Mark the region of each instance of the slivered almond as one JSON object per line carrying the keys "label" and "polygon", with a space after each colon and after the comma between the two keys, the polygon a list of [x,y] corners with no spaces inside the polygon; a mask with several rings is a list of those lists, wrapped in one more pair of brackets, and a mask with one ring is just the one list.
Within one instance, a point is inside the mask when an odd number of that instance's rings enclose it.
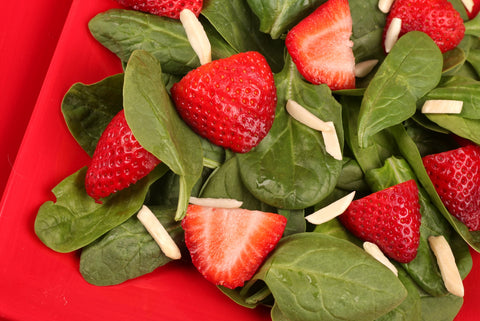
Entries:
{"label": "slivered almond", "polygon": [[334,123],[330,121],[328,122],[323,121],[296,102],[292,100],[288,100],[286,105],[286,109],[289,115],[301,123],[311,128],[322,132],[323,137],[327,153],[336,159],[340,160],[342,159],[342,155],[340,146],[335,128]]}
{"label": "slivered almond", "polygon": [[143,225],[159,246],[163,253],[168,257],[175,260],[181,258],[181,254],[180,250],[172,238],[160,222],[147,206],[143,205],[140,211],[138,212],[137,217]]}
{"label": "slivered almond", "polygon": [[473,0],[461,0],[467,11],[470,13],[472,12],[474,4]]}
{"label": "slivered almond", "polygon": [[440,235],[441,236],[430,236],[428,239],[431,248],[437,259],[437,261],[445,286],[450,293],[457,296],[462,297],[464,296],[464,288],[462,280],[457,266],[455,260],[453,253],[449,245],[444,236]]}
{"label": "slivered almond", "polygon": [[202,25],[198,19],[192,11],[188,9],[185,9],[180,12],[180,20],[185,30],[188,39],[193,49],[199,58],[201,65],[211,62],[211,45],[204,29]]}
{"label": "slivered almond", "polygon": [[364,250],[378,261],[383,264],[388,268],[397,276],[398,276],[398,271],[396,268],[389,260],[380,249],[376,244],[369,242],[364,242],[363,245]]}
{"label": "slivered almond", "polygon": [[331,155],[333,157],[338,160],[342,160],[342,154],[341,149],[335,127],[333,122],[327,122],[327,125],[332,129],[327,131],[322,131],[322,134],[327,153]]}
{"label": "slivered almond", "polygon": [[328,221],[342,214],[348,207],[352,201],[355,195],[355,192],[351,192],[351,193],[322,208],[311,214],[305,217],[306,220],[313,224],[319,225]]}
{"label": "slivered almond", "polygon": [[220,198],[204,198],[190,197],[189,202],[190,203],[196,205],[204,206],[208,207],[227,208],[239,208],[242,206],[243,202],[234,199]]}
{"label": "slivered almond", "polygon": [[378,59],[373,59],[369,60],[363,61],[355,65],[355,76],[359,78],[365,77],[365,76],[369,74],[378,63]]}
{"label": "slivered almond", "polygon": [[290,116],[307,126],[313,129],[320,131],[328,131],[332,128],[325,122],[320,119],[305,108],[296,102],[292,100],[288,100],[286,104],[286,109]]}
{"label": "slivered almond", "polygon": [[422,113],[433,113],[437,114],[440,113],[457,114],[461,113],[463,106],[463,101],[455,100],[427,100],[422,107]]}
{"label": "slivered almond", "polygon": [[378,5],[379,10],[383,12],[383,13],[387,13],[389,12],[394,1],[395,0],[379,0]]}
{"label": "slivered almond", "polygon": [[398,39],[400,31],[401,31],[402,21],[400,18],[393,18],[388,29],[387,30],[385,38],[384,46],[387,53],[391,50]]}

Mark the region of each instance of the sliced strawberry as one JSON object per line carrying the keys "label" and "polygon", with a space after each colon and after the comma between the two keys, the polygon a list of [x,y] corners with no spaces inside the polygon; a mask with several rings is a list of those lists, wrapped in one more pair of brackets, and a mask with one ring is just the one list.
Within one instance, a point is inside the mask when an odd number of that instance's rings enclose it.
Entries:
{"label": "sliced strawberry", "polygon": [[216,60],[201,66],[190,72],[171,88],[171,92],[176,108],[183,119],[195,132],[217,145],[242,153],[247,152],[258,144],[267,134],[273,124],[277,99],[273,74],[265,58],[259,52],[245,52],[227,58]]}
{"label": "sliced strawberry", "polygon": [[278,214],[236,208],[232,209],[207,207],[196,205],[189,205],[186,216],[181,223],[185,231],[185,243],[191,255],[193,264],[206,279],[215,284],[224,286],[232,289],[241,286],[252,277],[266,257],[274,248],[282,236],[285,228],[287,219],[283,216]]}
{"label": "sliced strawberry", "polygon": [[417,186],[414,180],[410,180],[369,195],[363,198],[353,201],[348,208],[339,218],[343,225],[352,233],[364,241],[368,241],[374,243],[382,250],[384,254],[397,261],[403,263],[409,262],[416,257],[419,244],[421,217]]}
{"label": "sliced strawberry", "polygon": [[297,67],[298,70],[306,80],[314,84],[327,84],[332,90],[347,89],[351,89],[355,87],[355,61],[352,48],[354,43],[349,39],[352,33],[352,20],[349,5],[347,0],[328,0],[288,32],[285,43],[288,51]]}
{"label": "sliced strawberry", "polygon": [[402,20],[401,29],[399,37],[411,31],[420,31],[425,33],[431,37],[443,53],[454,48],[460,43],[464,36],[465,28],[463,21],[459,14],[448,0],[396,0],[393,4],[387,18],[383,36],[384,38],[393,18],[398,18]]}
{"label": "sliced strawberry", "polygon": [[127,7],[140,11],[150,13],[156,15],[163,16],[175,19],[179,19],[180,12],[184,9],[189,9],[198,17],[201,11],[203,4],[203,0],[191,0],[187,1],[181,0],[115,0],[119,3]]}
{"label": "sliced strawberry", "polygon": [[127,124],[123,109],[110,121],[100,138],[90,164],[87,171],[85,183],[87,194],[96,200],[106,197],[115,192],[123,189],[134,183],[145,176],[155,168],[160,162],[157,158],[143,148],[134,137],[131,130]]}
{"label": "sliced strawberry", "polygon": [[470,144],[454,150],[444,152],[423,157],[423,163],[432,182],[443,203],[450,213],[462,222],[471,230],[480,230],[480,147],[474,144]]}

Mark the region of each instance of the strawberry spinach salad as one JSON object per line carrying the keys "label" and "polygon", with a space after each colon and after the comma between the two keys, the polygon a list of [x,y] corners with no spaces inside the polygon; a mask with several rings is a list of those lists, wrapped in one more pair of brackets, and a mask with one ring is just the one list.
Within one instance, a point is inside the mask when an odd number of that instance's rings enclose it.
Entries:
{"label": "strawberry spinach salad", "polygon": [[[280,214],[287,218],[282,238],[249,281],[237,288],[219,287],[228,297],[244,307],[271,306],[272,320],[453,320],[463,302],[462,297],[449,293],[428,242],[430,236],[443,235],[452,249],[461,278],[465,278],[473,265],[468,247],[480,251],[480,236],[451,214],[440,197],[426,169],[422,157],[456,149],[465,139],[480,145],[480,18],[471,18],[459,0],[450,1],[465,22],[465,36],[455,48],[442,53],[432,39],[423,32],[411,31],[400,37],[387,55],[382,45],[387,14],[378,10],[378,0],[350,0],[353,52],[356,63],[377,58],[380,63],[365,77],[356,79],[356,89],[331,90],[326,84],[312,84],[301,75],[285,46],[286,33],[326,1],[262,0],[205,1],[199,17],[211,43],[212,59],[219,60],[240,53],[254,51],[262,54],[273,72],[277,99],[275,118],[267,135],[248,153],[236,153],[214,144],[196,134],[178,115],[170,94],[171,87],[200,64],[180,21],[128,9],[113,9],[99,14],[88,23],[92,35],[123,62],[125,71],[90,85],[74,84],[64,97],[62,111],[70,131],[82,148],[92,156],[105,128],[122,109],[129,126],[140,144],[161,161],[150,173],[131,186],[98,201],[89,196],[85,189],[86,168],[81,169],[58,184],[53,190],[56,200],[45,202],[38,211],[34,230],[45,245],[59,252],[81,251],[80,271],[87,282],[100,286],[115,285],[145,274],[171,261],[162,251],[135,216],[143,204],[149,207],[184,253],[188,253],[181,219],[187,209],[189,197],[237,199],[243,201],[242,208]],[[421,219],[416,257],[405,264],[392,260],[398,271],[398,277],[361,249],[362,242],[337,219],[318,225],[308,223],[304,217],[355,190],[358,199],[411,180],[417,182]],[[284,108],[288,100],[294,100],[316,116],[333,122],[343,154],[340,161],[328,154],[321,133],[293,119]],[[461,114],[422,114],[419,109],[429,99],[452,99],[464,101]]]}

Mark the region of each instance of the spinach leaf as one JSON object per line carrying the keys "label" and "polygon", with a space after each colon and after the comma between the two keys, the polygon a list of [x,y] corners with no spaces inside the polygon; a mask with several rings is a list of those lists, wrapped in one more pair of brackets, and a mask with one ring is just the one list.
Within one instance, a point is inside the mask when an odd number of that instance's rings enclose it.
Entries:
{"label": "spinach leaf", "polygon": [[344,127],[346,132],[346,141],[358,164],[364,173],[368,170],[381,167],[386,159],[396,153],[395,146],[395,142],[391,136],[386,130],[373,135],[371,139],[374,143],[364,148],[359,146],[358,133],[358,121],[361,97],[352,97],[342,96],[340,100],[342,107],[344,123]]}
{"label": "spinach leaf", "polygon": [[274,39],[278,39],[292,27],[326,1],[327,0],[308,0],[304,1],[288,0],[247,0],[248,3],[252,10],[260,20],[260,31],[267,33]]}
{"label": "spinach leaf", "polygon": [[204,185],[199,196],[209,198],[232,198],[243,202],[242,208],[253,210],[258,210],[270,212],[275,212],[275,208],[269,206],[255,198],[244,186],[240,176],[238,163],[236,157],[233,157],[228,160],[216,170],[212,174]]}
{"label": "spinach leaf", "polygon": [[466,60],[466,55],[464,50],[459,47],[457,47],[444,53],[443,54],[443,64],[442,75],[445,76],[450,75],[454,75],[464,64]]}
{"label": "spinach leaf", "polygon": [[477,15],[476,17],[470,20],[464,22],[465,28],[465,34],[468,35],[479,37],[480,37],[480,16]]}
{"label": "spinach leaf", "polygon": [[404,124],[406,132],[410,138],[414,141],[419,152],[422,157],[430,154],[437,153],[453,149],[458,147],[458,145],[453,137],[449,133],[445,133],[429,130],[431,129],[418,124],[416,121],[411,120],[407,120]]}
{"label": "spinach leaf", "polygon": [[94,84],[89,85],[77,83],[72,86],[65,95],[62,102],[61,109],[66,123],[71,133],[82,148],[92,157],[98,141],[105,128],[111,120],[123,107],[122,89],[123,85],[123,74],[118,74],[106,78]]}
{"label": "spinach leaf", "polygon": [[391,127],[389,130],[395,138],[400,151],[404,158],[408,161],[418,180],[428,194],[432,203],[433,203],[444,217],[451,225],[473,249],[480,252],[480,233],[470,232],[468,228],[462,223],[448,212],[436,191],[434,186],[429,177],[422,162],[421,156],[413,140],[409,137],[402,125]]}
{"label": "spinach leaf", "polygon": [[415,283],[401,267],[397,266],[398,274],[398,279],[402,282],[408,293],[406,298],[398,307],[386,314],[375,320],[377,321],[423,321],[422,316],[422,308],[420,296],[419,292]]}
{"label": "spinach leaf", "polygon": [[284,43],[280,40],[273,40],[266,34],[259,31],[259,22],[245,0],[232,0],[228,1],[218,0],[211,0],[203,4],[202,15],[206,17],[216,30],[221,34],[228,44],[238,52],[257,51],[264,55],[273,71],[275,72],[281,69],[283,65],[283,59]]}
{"label": "spinach leaf", "polygon": [[299,320],[303,321],[314,320],[373,320],[395,308],[405,299],[407,292],[403,285],[392,272],[360,248],[347,241],[334,237],[318,233],[298,233],[282,239],[257,274],[256,278],[263,280],[272,292],[277,307],[288,320]]}
{"label": "spinach leaf", "polygon": [[[151,272],[158,267],[166,264],[172,260],[165,256],[158,245],[141,223],[136,217],[131,217],[127,221],[111,230],[106,234],[89,245],[82,249],[80,260],[80,272],[85,280],[90,283],[95,285],[102,286],[119,284],[127,280],[132,279]],[[149,207],[172,237],[175,242],[180,248],[184,248],[183,231],[179,222],[174,220],[175,208],[169,209]]]}
{"label": "spinach leaf", "polygon": [[425,295],[421,296],[421,312],[422,321],[449,321],[454,320],[460,309],[463,304],[463,298],[450,294],[444,296],[436,297]]}
{"label": "spinach leaf", "polygon": [[[353,35],[352,40],[360,38],[379,30],[383,30],[385,23],[386,15],[378,9],[378,0],[365,0],[363,1],[349,1],[350,10],[352,18],[352,33]],[[375,46],[382,48],[381,41]]]}
{"label": "spinach leaf", "polygon": [[470,78],[454,76],[444,77],[437,87],[432,90],[419,101],[419,105],[423,105],[426,100],[434,99],[445,100],[458,100],[463,101],[463,105],[462,110],[459,116],[472,119],[480,119],[480,81],[475,80]]}
{"label": "spinach leaf", "polygon": [[[162,63],[163,72],[176,75],[182,75],[199,66],[200,62],[189,42],[181,22],[177,20],[132,10],[112,9],[99,14],[91,19],[88,26],[93,36],[103,45],[118,56],[123,62],[127,62],[130,56],[134,50],[146,50],[155,56]],[[212,49],[212,59],[224,58],[236,53],[206,21],[204,26],[210,41]]]}
{"label": "spinach leaf", "polygon": [[130,58],[125,72],[124,93],[124,106],[126,120],[136,138],[143,147],[163,162],[174,172],[180,176],[180,191],[176,219],[180,220],[184,216],[192,188],[200,177],[203,167],[203,152],[201,142],[197,135],[187,126],[179,116],[163,84],[161,66],[157,59],[147,52],[138,50],[133,52]]}
{"label": "spinach leaf", "polygon": [[356,159],[344,158],[343,162],[342,170],[337,182],[336,188],[348,191],[365,192],[369,191],[369,187],[364,180],[364,174]]}
{"label": "spinach leaf", "polygon": [[306,126],[290,117],[285,108],[287,99],[293,99],[324,121],[333,121],[336,129],[340,144],[343,145],[343,135],[341,115],[341,107],[332,95],[330,89],[325,85],[313,85],[306,82],[300,77],[294,64],[290,59],[284,70],[275,77],[278,100],[275,119],[272,127],[267,136],[262,140],[258,146],[247,153],[238,155],[238,159],[242,180],[247,188],[255,197],[268,204],[277,208],[294,209],[304,209],[317,203],[333,191],[341,170],[342,162],[335,159],[326,153],[323,138],[321,133]]}
{"label": "spinach leaf", "polygon": [[278,209],[278,213],[286,217],[287,219],[287,223],[283,235],[283,237],[297,233],[305,232],[306,230],[305,210],[299,209],[295,210],[283,209]]}
{"label": "spinach leaf", "polygon": [[167,168],[161,164],[148,175],[134,184],[103,199],[103,204],[96,203],[86,192],[84,183],[87,168],[85,167],[66,178],[55,187],[52,191],[56,197],[56,202],[48,201],[41,205],[35,220],[35,231],[40,240],[47,246],[57,252],[70,252],[82,248],[113,228],[121,224],[136,212],[142,205],[150,185],[165,173]]}
{"label": "spinach leaf", "polygon": [[371,137],[382,130],[399,123],[409,118],[415,113],[417,100],[436,86],[440,79],[443,63],[443,59],[440,50],[430,37],[420,32],[409,32],[400,38],[386,58],[371,81],[365,92],[359,114],[358,134],[359,146],[364,147],[369,146]]}
{"label": "spinach leaf", "polygon": [[458,115],[448,114],[429,114],[425,116],[431,121],[443,128],[448,130],[453,133],[459,136],[470,140],[480,145],[480,138],[478,134],[480,131],[480,119],[471,119],[462,117]]}

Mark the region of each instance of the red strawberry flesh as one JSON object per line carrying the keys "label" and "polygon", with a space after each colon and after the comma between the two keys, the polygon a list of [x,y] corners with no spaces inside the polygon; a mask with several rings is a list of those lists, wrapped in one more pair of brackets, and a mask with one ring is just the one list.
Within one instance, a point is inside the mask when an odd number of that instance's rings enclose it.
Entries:
{"label": "red strawberry flesh", "polygon": [[198,17],[201,11],[203,4],[203,0],[136,0],[115,0],[119,3],[125,6],[139,11],[146,12],[156,15],[163,16],[175,19],[179,19],[180,13],[183,9],[188,9],[194,13]]}
{"label": "red strawberry flesh", "polygon": [[122,109],[111,121],[107,126],[100,138],[90,164],[87,171],[85,183],[87,194],[97,200],[106,197],[115,192],[123,189],[136,182],[147,175],[154,167],[160,163],[158,159],[142,147],[135,138],[125,119],[124,111]]}
{"label": "red strawberry flesh", "polygon": [[355,61],[352,48],[354,43],[349,39],[352,33],[352,20],[349,5],[347,0],[329,0],[304,19],[288,32],[286,39],[286,47],[296,65],[298,70],[304,77],[308,81],[314,84],[327,84],[332,90],[347,89],[355,88]]}
{"label": "red strawberry flesh", "polygon": [[252,277],[266,257],[274,248],[282,236],[287,221],[284,216],[272,213],[242,209],[226,209],[189,205],[186,215],[181,224],[185,231],[185,241],[192,258],[192,263],[205,278],[216,285],[221,285],[232,289],[241,286]]}
{"label": "red strawberry flesh", "polygon": [[401,263],[407,263],[411,261],[416,257],[419,243],[421,218],[417,186],[414,180],[410,180],[372,194],[360,199],[353,201],[348,208],[339,218],[343,225],[356,236],[362,240],[374,243],[382,250],[385,255]]}
{"label": "red strawberry flesh", "polygon": [[471,230],[480,230],[480,147],[476,145],[471,144],[457,149],[423,157],[423,163],[432,182],[443,203],[450,213],[462,222]]}
{"label": "red strawberry flesh", "polygon": [[265,58],[259,52],[245,52],[223,59],[215,60],[190,72],[171,88],[171,93],[177,110],[185,122],[198,134],[216,144],[240,153],[247,152],[257,145],[267,134],[273,124],[277,99],[275,86],[272,72]]}

